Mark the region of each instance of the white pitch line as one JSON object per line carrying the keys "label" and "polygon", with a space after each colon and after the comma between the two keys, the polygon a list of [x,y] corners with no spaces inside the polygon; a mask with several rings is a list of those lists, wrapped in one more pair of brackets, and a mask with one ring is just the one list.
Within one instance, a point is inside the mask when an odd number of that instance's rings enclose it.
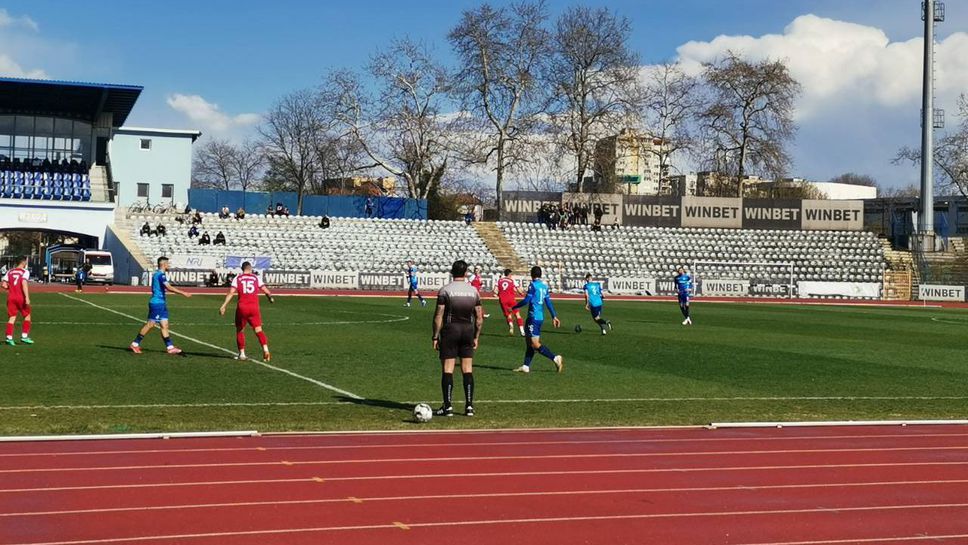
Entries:
{"label": "white pitch line", "polygon": [[968,450],[968,446],[935,446],[929,447],[842,448],[836,449],[795,449],[675,452],[569,454],[535,455],[466,456],[406,458],[359,459],[244,462],[143,465],[75,467],[0,469],[0,474],[49,473],[181,469],[244,467],[288,466],[376,464],[408,462],[412,464],[467,461],[526,460],[644,458],[657,458],[668,457],[673,458],[715,456],[797,454],[807,454],[889,452],[960,451]]}
{"label": "white pitch line", "polygon": [[[577,404],[600,403],[669,403],[692,402],[737,402],[760,401],[925,401],[968,400],[968,396],[772,396],[750,397],[738,396],[734,397],[670,397],[611,398],[539,399],[480,399],[475,402],[479,404]],[[350,401],[308,401],[306,402],[248,402],[125,404],[61,405],[34,405],[0,406],[0,411],[31,410],[82,410],[160,408],[250,407],[321,406],[329,406],[355,404]],[[426,401],[407,400],[398,403],[415,405]],[[229,353],[233,352],[218,348]]]}
{"label": "white pitch line", "polygon": [[345,503],[356,499],[356,503],[371,502],[419,501],[434,500],[454,500],[474,498],[495,498],[592,495],[712,492],[717,492],[830,488],[852,488],[894,486],[915,486],[961,484],[968,484],[968,480],[924,480],[920,481],[895,481],[836,483],[814,483],[775,485],[747,485],[708,487],[679,487],[615,489],[552,491],[474,493],[401,496],[355,497],[351,500],[345,497],[299,500],[273,500],[192,504],[103,508],[0,513],[0,518],[21,517],[156,511],[266,506],[277,506]]}
{"label": "white pitch line", "polygon": [[841,545],[875,543],[886,543],[928,541],[935,542],[968,538],[968,534],[930,535],[905,536],[895,536],[876,538],[851,538],[827,540],[795,541],[746,543],[736,545]]}
{"label": "white pitch line", "polygon": [[274,484],[373,481],[465,478],[487,478],[598,475],[618,475],[672,473],[678,474],[691,473],[758,471],[784,471],[808,469],[847,469],[868,468],[929,467],[968,466],[968,461],[955,462],[913,462],[846,464],[816,464],[785,466],[746,466],[724,467],[668,468],[585,470],[538,471],[475,473],[417,474],[332,477],[291,478],[281,479],[256,479],[221,481],[198,481],[97,485],[88,485],[7,489],[0,489],[0,494],[42,492],[71,492],[75,491],[170,488],[205,486],[261,485]]}
{"label": "white pitch line", "polygon": [[[386,449],[403,448],[435,448],[442,447],[451,448],[474,447],[574,445],[604,444],[608,445],[627,444],[705,443],[710,442],[750,442],[750,437],[707,437],[697,438],[616,439],[592,440],[529,441],[497,441],[454,443],[408,443],[374,444],[315,445],[303,446],[274,446],[207,448],[186,448],[123,450],[0,453],[0,458],[49,456],[62,458],[74,456],[126,455],[237,452],[269,452],[278,451]],[[931,434],[900,435],[896,434],[863,435],[827,435],[755,438],[756,442],[838,440],[895,439],[926,438],[966,438],[968,434],[942,434]]]}
{"label": "white pitch line", "polygon": [[[933,509],[968,509],[968,503],[944,503],[940,504],[922,504],[840,507],[705,512],[632,514],[618,515],[598,515],[563,517],[544,517],[509,519],[492,519],[405,523],[404,527],[395,523],[349,526],[312,527],[180,534],[141,536],[48,542],[19,543],[10,545],[90,545],[110,543],[250,536],[376,530],[392,530],[420,528],[431,528],[536,524],[602,521],[730,517],[747,516],[812,514],[832,514],[850,512],[926,510]],[[880,541],[891,541],[893,538],[884,538]]]}
{"label": "white pitch line", "polygon": [[[355,394],[320,381],[264,362],[256,358],[249,357],[249,360],[256,364],[310,383],[357,400],[363,400],[364,398]],[[144,321],[134,316],[117,311],[67,294],[61,293],[62,296],[88,305],[129,319],[139,323]],[[171,329],[168,329],[171,335],[180,337],[200,345],[215,349],[234,356],[235,352],[213,344],[182,334],[178,333]]]}

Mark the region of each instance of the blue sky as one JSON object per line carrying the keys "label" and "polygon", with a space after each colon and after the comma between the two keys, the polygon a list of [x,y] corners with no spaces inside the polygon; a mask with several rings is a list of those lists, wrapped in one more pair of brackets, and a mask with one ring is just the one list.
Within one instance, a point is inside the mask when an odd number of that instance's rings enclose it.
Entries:
{"label": "blue sky", "polygon": [[[275,98],[288,91],[317,84],[327,69],[362,65],[376,48],[392,37],[410,35],[434,44],[445,57],[450,55],[444,37],[464,9],[480,3],[472,0],[376,1],[289,1],[265,2],[210,0],[151,2],[146,1],[69,3],[57,0],[0,1],[9,24],[0,24],[0,72],[54,78],[144,85],[145,91],[128,124],[201,129],[211,134],[249,125],[252,116],[235,117],[264,111]],[[717,52],[716,37],[749,36],[760,55],[784,55],[791,45],[775,45],[768,35],[784,35],[791,23],[806,14],[883,32],[891,43],[902,43],[920,35],[919,0],[586,0],[588,5],[606,5],[631,19],[634,31],[632,44],[646,64],[677,57],[687,42],[698,42],[690,58],[699,60]],[[857,101],[824,91],[829,84],[818,81],[819,95],[808,91],[812,113],[803,118],[796,156],[798,173],[819,179],[856,164],[855,170],[874,171],[890,185],[907,183],[896,167],[883,166],[887,153],[905,142],[912,118],[918,128],[909,93],[857,108]],[[826,148],[824,140],[846,113],[859,112],[877,126],[856,127],[856,138],[865,142],[890,134],[892,139],[880,153],[844,154],[843,146]],[[948,22],[939,27],[939,40],[945,40],[955,30],[968,28],[968,7],[965,2],[948,1]],[[854,29],[819,24],[820,32],[855,33]],[[962,88],[961,66],[953,66],[952,88]],[[559,12],[573,2],[548,1],[553,12]],[[803,25],[799,35],[809,37],[816,26]],[[171,104],[173,95],[199,98],[193,102],[187,99]],[[192,108],[214,108],[219,110],[199,113]],[[836,156],[835,165],[817,164]],[[815,76],[812,70],[802,71],[808,79]],[[949,49],[962,45],[952,40]]]}

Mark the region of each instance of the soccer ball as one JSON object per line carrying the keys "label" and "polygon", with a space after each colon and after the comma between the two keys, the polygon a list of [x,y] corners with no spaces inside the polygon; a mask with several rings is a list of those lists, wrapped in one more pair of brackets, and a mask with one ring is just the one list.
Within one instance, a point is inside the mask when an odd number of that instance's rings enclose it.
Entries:
{"label": "soccer ball", "polygon": [[424,403],[420,403],[414,407],[413,413],[414,419],[418,422],[422,423],[429,422],[432,418],[433,414],[433,410],[428,404]]}
{"label": "soccer ball", "polygon": [[580,333],[582,332],[582,328],[580,324],[578,325],[576,325],[574,329],[576,333]]}

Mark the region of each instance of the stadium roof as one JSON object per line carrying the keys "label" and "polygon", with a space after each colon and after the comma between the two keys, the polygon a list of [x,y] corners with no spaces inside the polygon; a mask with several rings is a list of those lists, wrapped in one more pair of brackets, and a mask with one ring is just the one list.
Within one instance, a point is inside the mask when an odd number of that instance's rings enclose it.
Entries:
{"label": "stadium roof", "polygon": [[0,77],[0,114],[45,115],[81,119],[93,122],[104,112],[113,114],[113,127],[120,127],[128,117],[143,89],[141,86],[12,78]]}

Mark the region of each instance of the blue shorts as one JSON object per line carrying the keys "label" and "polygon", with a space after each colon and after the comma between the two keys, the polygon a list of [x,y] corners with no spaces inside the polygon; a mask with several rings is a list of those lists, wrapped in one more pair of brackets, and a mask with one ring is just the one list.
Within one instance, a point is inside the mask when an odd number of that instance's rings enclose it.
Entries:
{"label": "blue shorts", "polygon": [[155,303],[149,302],[148,309],[148,321],[157,322],[166,321],[169,319],[169,315],[166,303]]}
{"label": "blue shorts", "polygon": [[679,304],[684,305],[685,305],[689,304],[689,300],[690,296],[688,292],[679,292],[678,294],[678,298]]}
{"label": "blue shorts", "polygon": [[541,329],[544,321],[539,321],[529,318],[526,322],[525,326],[526,338],[536,338],[541,336]]}
{"label": "blue shorts", "polygon": [[415,282],[411,283],[410,284],[409,289],[413,291],[418,291],[418,284]]}
{"label": "blue shorts", "polygon": [[589,309],[591,314],[593,318],[595,318],[599,317],[602,313],[603,306],[601,305],[597,305],[599,306],[590,306]]}

